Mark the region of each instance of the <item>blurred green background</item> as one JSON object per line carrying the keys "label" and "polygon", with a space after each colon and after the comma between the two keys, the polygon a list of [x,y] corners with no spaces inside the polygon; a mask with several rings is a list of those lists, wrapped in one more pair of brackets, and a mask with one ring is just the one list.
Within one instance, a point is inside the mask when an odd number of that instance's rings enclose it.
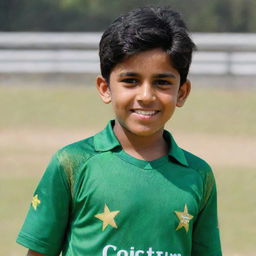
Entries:
{"label": "blurred green background", "polygon": [[139,0],[111,0],[107,1],[103,0],[39,0],[35,1],[27,0],[1,0],[0,5],[0,31],[95,31],[103,31],[106,27],[113,19],[126,11],[139,6],[150,5],[168,5],[182,13],[191,31],[196,32],[256,32],[256,0]]}

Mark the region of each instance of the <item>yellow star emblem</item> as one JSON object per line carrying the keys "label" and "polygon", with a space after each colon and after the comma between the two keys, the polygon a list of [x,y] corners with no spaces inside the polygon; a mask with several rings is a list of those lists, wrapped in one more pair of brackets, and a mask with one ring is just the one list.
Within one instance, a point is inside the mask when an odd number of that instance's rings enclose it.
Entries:
{"label": "yellow star emblem", "polygon": [[36,209],[37,211],[37,207],[41,202],[38,198],[38,194],[36,194],[33,198],[31,204],[32,202],[32,205],[35,211]]}
{"label": "yellow star emblem", "polygon": [[102,230],[103,232],[108,225],[109,225],[115,228],[117,228],[117,226],[114,219],[115,217],[120,211],[113,211],[111,212],[106,204],[105,204],[104,208],[104,212],[99,214],[96,214],[95,217],[99,219],[103,222],[102,225]]}
{"label": "yellow star emblem", "polygon": [[180,221],[178,227],[177,225],[176,231],[182,228],[183,226],[187,233],[189,229],[189,221],[194,217],[188,213],[188,209],[186,204],[185,203],[184,211],[182,212],[175,211],[176,214],[179,220]]}

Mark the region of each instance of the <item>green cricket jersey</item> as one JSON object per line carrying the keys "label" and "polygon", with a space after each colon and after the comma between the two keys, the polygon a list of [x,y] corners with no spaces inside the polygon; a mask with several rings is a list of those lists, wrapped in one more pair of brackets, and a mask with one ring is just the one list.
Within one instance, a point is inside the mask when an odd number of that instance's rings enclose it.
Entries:
{"label": "green cricket jersey", "polygon": [[42,178],[34,194],[30,209],[21,231],[18,235],[17,242],[35,251],[51,256],[62,254],[66,256],[209,256],[221,256],[221,251],[217,218],[216,189],[214,177],[210,168],[206,162],[177,146],[171,135],[165,130],[164,136],[169,145],[169,154],[154,161],[147,161],[136,159],[123,151],[112,130],[113,120],[104,130],[94,136],[67,146],[58,151],[53,157]]}

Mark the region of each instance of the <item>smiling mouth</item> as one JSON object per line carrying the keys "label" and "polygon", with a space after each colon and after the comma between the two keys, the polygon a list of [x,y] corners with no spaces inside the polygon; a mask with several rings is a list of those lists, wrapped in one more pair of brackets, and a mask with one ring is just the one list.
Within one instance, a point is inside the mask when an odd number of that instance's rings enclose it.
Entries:
{"label": "smiling mouth", "polygon": [[147,110],[149,111],[145,110],[132,110],[132,112],[133,112],[140,115],[147,116],[153,116],[160,112],[161,111],[155,110],[149,110],[151,111]]}

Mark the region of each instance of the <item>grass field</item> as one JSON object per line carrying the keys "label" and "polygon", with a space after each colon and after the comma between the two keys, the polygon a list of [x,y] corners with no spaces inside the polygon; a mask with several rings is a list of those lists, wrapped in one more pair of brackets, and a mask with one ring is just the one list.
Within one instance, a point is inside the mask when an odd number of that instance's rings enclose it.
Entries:
{"label": "grass field", "polygon": [[[16,86],[7,87],[1,86],[0,91],[0,114],[1,118],[0,127],[0,164],[1,168],[0,175],[1,208],[0,213],[0,224],[3,234],[0,243],[0,255],[13,256],[19,256],[24,255],[26,250],[20,246],[15,244],[15,240],[29,205],[33,191],[51,155],[60,147],[75,140],[81,139],[90,135],[103,128],[112,115],[111,107],[102,104],[98,98],[94,88],[72,87],[42,87]],[[255,90],[245,90],[215,89],[210,88],[206,89],[194,89],[185,107],[177,110],[175,117],[167,126],[172,131],[178,143],[182,146],[205,158],[213,166],[218,185],[219,203],[219,216],[224,255],[231,256],[248,256],[256,255],[256,245],[255,241],[256,233],[255,223],[256,215],[256,166],[255,162],[256,134],[256,97]]]}

